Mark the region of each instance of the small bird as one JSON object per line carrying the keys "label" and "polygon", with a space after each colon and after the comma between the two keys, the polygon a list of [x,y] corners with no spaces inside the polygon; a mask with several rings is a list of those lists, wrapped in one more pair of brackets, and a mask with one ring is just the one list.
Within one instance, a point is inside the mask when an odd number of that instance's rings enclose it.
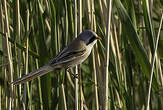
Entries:
{"label": "small bird", "polygon": [[40,69],[35,70],[32,72],[22,77],[11,83],[11,84],[16,85],[21,84],[19,83],[24,83],[33,79],[39,76],[45,75],[46,74],[51,71],[55,69],[64,68],[69,69],[67,68],[73,67],[79,64],[80,64],[89,56],[94,45],[97,41],[98,39],[102,39],[96,33],[90,30],[85,30],[85,31],[79,34],[77,38],[76,38],[69,44],[53,59],[47,64],[42,67],[38,68]]}

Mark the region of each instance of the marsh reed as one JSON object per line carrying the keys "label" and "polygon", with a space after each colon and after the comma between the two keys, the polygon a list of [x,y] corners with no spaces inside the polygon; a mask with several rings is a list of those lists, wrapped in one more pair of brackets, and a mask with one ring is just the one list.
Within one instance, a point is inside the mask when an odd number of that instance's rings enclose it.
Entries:
{"label": "marsh reed", "polygon": [[[163,110],[163,75],[162,71],[163,63],[163,43],[162,14],[163,2],[160,0],[140,0],[136,1],[132,0],[0,0],[0,58],[0,110]],[[70,72],[63,69],[61,70],[55,70],[44,76],[35,79],[25,84],[14,86],[10,84],[12,81],[42,66],[47,63],[81,32],[86,29],[90,29],[94,31],[100,36],[102,37],[102,40],[98,41],[87,60],[77,67],[69,70],[74,73],[78,73],[78,79],[71,76]]]}

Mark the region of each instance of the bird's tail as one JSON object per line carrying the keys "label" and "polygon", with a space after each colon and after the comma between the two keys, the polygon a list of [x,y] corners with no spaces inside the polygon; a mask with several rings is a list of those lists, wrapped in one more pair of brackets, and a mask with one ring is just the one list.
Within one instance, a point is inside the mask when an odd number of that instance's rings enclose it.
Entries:
{"label": "bird's tail", "polygon": [[54,69],[55,68],[50,67],[52,66],[46,65],[42,67],[36,70],[35,70],[32,72],[26,75],[25,75],[22,77],[13,82],[11,82],[11,84],[16,85],[21,84],[19,83],[24,83],[33,79],[39,76],[45,75],[46,74]]}

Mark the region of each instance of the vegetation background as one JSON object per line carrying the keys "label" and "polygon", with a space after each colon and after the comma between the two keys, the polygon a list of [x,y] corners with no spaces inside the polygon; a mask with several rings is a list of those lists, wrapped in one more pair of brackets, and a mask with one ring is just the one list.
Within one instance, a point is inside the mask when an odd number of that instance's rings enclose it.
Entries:
{"label": "vegetation background", "polygon": [[[162,71],[163,63],[163,39],[162,18],[163,0],[81,0],[0,0],[0,110],[83,110],[163,110],[163,75]],[[72,73],[79,73],[79,78],[77,79],[72,77],[70,73],[64,70],[56,70],[46,75],[31,81],[26,84],[23,84],[16,86],[11,85],[10,83],[23,75],[28,73],[44,65],[49,61],[81,32],[87,29],[93,30],[100,36],[102,36],[102,40],[97,43],[88,59],[82,64],[74,69],[71,70]]]}

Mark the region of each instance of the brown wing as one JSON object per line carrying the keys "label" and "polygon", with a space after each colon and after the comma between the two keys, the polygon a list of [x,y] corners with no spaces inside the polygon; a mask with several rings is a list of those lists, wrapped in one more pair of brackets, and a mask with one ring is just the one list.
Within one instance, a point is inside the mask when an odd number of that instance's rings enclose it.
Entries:
{"label": "brown wing", "polygon": [[84,54],[86,50],[86,46],[84,42],[78,39],[73,40],[66,48],[64,48],[51,62],[52,65],[57,63],[61,63],[70,61],[79,56],[83,55]]}

